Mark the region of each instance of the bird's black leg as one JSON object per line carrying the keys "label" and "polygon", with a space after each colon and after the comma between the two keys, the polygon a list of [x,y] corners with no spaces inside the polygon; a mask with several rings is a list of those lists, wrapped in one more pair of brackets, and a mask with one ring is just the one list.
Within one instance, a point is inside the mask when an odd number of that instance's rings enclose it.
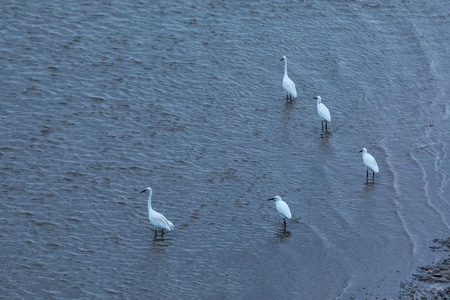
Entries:
{"label": "bird's black leg", "polygon": [[327,131],[327,126],[328,122],[326,120],[325,122],[325,128]]}
{"label": "bird's black leg", "polygon": [[164,230],[162,228],[162,232],[161,236],[162,238],[164,234]]}
{"label": "bird's black leg", "polygon": [[283,217],[284,225],[284,229],[286,229],[286,222],[284,218]]}
{"label": "bird's black leg", "polygon": [[374,181],[375,172],[373,170],[373,183]]}
{"label": "bird's black leg", "polygon": [[368,169],[366,169],[366,182],[368,182]]}
{"label": "bird's black leg", "polygon": [[156,239],[157,235],[157,230],[155,230],[154,238]]}
{"label": "bird's black leg", "polygon": [[324,129],[323,123],[323,120],[321,120],[322,129],[322,133]]}

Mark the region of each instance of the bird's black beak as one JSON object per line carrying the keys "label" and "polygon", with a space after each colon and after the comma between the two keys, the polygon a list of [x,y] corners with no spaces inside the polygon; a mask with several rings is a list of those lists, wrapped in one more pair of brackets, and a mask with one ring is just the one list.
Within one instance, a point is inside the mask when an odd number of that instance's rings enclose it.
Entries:
{"label": "bird's black beak", "polygon": [[144,190],[139,193],[143,193],[147,191],[148,190]]}
{"label": "bird's black beak", "polygon": [[274,198],[269,198],[271,199],[267,199],[266,201],[270,201],[276,199]]}
{"label": "bird's black beak", "polygon": [[280,61],[283,61],[283,58],[281,58]]}
{"label": "bird's black beak", "polygon": [[312,98],[316,100],[317,100],[317,97]]}
{"label": "bird's black beak", "polygon": [[363,150],[360,150],[359,153],[363,152]]}

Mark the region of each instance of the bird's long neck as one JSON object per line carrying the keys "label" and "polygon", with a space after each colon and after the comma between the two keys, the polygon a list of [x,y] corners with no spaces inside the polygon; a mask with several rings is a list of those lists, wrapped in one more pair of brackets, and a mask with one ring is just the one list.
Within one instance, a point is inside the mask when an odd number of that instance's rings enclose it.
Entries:
{"label": "bird's long neck", "polygon": [[152,191],[149,192],[148,203],[148,208],[150,212],[152,209],[151,203],[152,199]]}
{"label": "bird's long neck", "polygon": [[284,76],[287,76],[287,58],[285,58],[284,74]]}

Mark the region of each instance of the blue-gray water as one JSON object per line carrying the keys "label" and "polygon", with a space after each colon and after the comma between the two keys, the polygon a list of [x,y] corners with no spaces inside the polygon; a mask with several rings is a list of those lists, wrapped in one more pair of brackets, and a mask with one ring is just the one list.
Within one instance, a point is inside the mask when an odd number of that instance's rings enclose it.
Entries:
{"label": "blue-gray water", "polygon": [[[416,268],[440,258],[428,249],[433,239],[450,236],[449,159],[450,6],[443,0],[419,1],[135,1],[9,1],[3,1],[0,10],[0,162],[0,246],[0,295],[6,299],[120,298],[137,299],[221,298],[238,299],[357,299],[394,298],[402,282],[410,280]],[[155,241],[148,218],[147,197],[139,192],[149,185],[154,189],[153,206],[175,224],[176,230]],[[293,104],[286,104],[282,87],[283,55],[287,55],[289,76],[296,83],[299,97]],[[373,184],[365,184],[365,171],[359,151],[363,146],[376,157],[380,170]],[[293,216],[284,232],[273,203],[264,201],[279,193],[291,208]],[[333,115],[328,134],[323,136],[313,98],[320,94]]]}

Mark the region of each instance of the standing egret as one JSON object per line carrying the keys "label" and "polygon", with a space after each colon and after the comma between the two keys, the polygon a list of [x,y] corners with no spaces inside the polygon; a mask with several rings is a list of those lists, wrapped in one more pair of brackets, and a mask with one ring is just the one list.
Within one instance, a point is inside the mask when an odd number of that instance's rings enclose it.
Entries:
{"label": "standing egret", "polygon": [[277,195],[277,196],[274,197],[267,200],[268,201],[275,200],[275,203],[277,211],[282,218],[283,218],[284,224],[284,228],[286,228],[286,218],[289,219],[292,217],[290,209],[286,202],[283,201],[281,197]]}
{"label": "standing egret", "polygon": [[331,118],[330,113],[328,109],[322,102],[321,96],[317,96],[317,97],[312,98],[317,100],[317,111],[319,116],[321,120],[322,126],[322,132],[324,129],[324,120],[325,122],[325,130],[327,130],[327,126],[328,122],[331,122]]}
{"label": "standing egret", "polygon": [[282,84],[283,88],[285,89],[287,93],[286,100],[288,100],[292,101],[292,97],[295,98],[297,98],[297,93],[296,89],[295,84],[288,76],[287,71],[287,57],[285,56],[283,56],[280,61],[285,61],[284,74]]}
{"label": "standing egret", "polygon": [[362,152],[363,162],[366,167],[367,167],[366,172],[366,181],[368,181],[369,168],[372,170],[373,174],[373,181],[374,183],[374,179],[375,173],[379,173],[379,169],[377,163],[375,159],[372,155],[368,153],[366,148],[364,148],[358,152]]}
{"label": "standing egret", "polygon": [[149,217],[150,223],[154,226],[155,234],[155,239],[157,235],[157,229],[161,229],[162,233],[161,236],[162,238],[164,234],[164,230],[170,231],[174,229],[174,225],[163,215],[159,213],[152,209],[151,203],[152,199],[152,190],[150,187],[148,187],[139,193],[149,192],[148,203]]}

